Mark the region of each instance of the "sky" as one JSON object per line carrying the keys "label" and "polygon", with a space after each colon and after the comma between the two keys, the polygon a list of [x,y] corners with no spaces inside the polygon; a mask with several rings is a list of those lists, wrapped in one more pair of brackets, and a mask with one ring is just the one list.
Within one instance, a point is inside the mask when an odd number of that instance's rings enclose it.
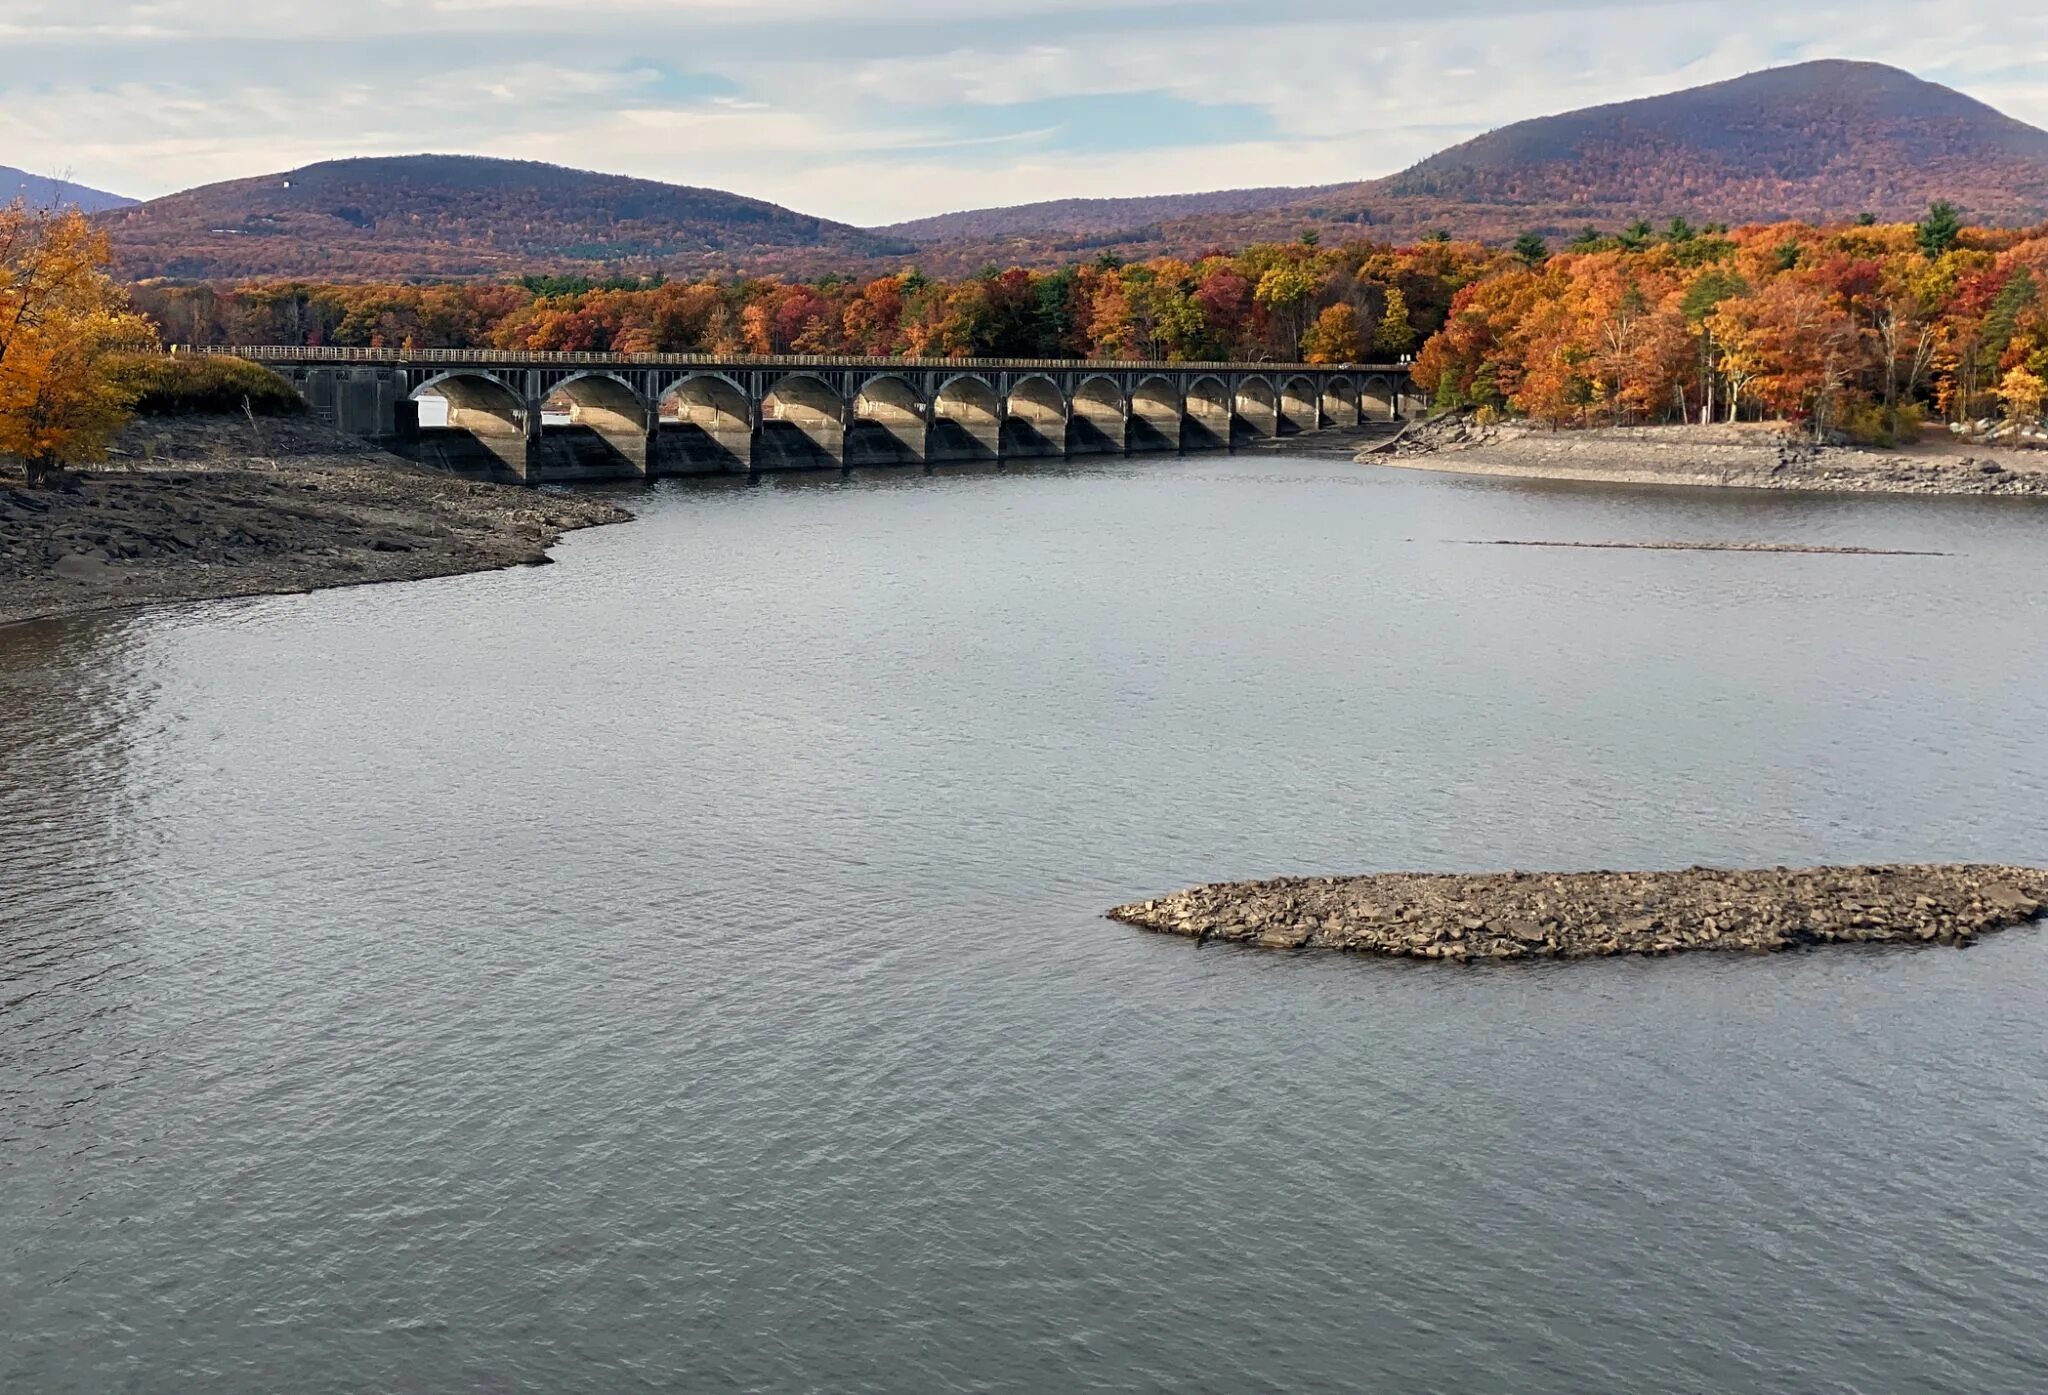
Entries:
{"label": "sky", "polygon": [[1690,0],[1679,3],[1524,3],[1519,0],[520,0],[0,0],[0,162],[140,198],[345,156],[437,152],[528,158],[738,192],[859,225],[1043,199],[1343,182],[1391,173],[1456,141],[1522,118],[1642,96],[1816,57],[1892,62],[2048,128],[2048,7],[2029,0],[1860,0],[1856,4]]}

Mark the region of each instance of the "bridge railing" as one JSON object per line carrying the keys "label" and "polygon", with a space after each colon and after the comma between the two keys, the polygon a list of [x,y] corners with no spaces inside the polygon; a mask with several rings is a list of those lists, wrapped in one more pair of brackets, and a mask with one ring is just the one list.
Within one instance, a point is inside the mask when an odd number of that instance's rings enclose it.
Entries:
{"label": "bridge railing", "polygon": [[407,349],[310,346],[204,346],[170,345],[156,350],[169,355],[241,357],[266,363],[350,363],[392,366],[458,364],[462,365],[583,366],[593,365],[667,367],[710,366],[817,368],[965,370],[1156,371],[1183,374],[1208,372],[1401,374],[1410,371],[1407,363],[1317,364],[1270,362],[992,358],[922,358],[834,355],[723,355],[699,353],[623,353],[417,348]]}

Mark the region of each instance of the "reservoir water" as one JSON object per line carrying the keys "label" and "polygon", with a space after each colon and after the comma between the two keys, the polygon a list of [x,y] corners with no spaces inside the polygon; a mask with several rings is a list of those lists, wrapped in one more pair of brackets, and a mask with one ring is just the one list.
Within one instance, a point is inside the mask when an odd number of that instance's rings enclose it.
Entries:
{"label": "reservoir water", "polygon": [[[1251,455],[1043,470],[661,486],[632,498],[640,523],[574,536],[544,569],[0,630],[0,1389],[11,1391],[898,1391],[2021,1392],[2048,1384],[2048,930],[2017,930],[1968,951],[1862,951],[1482,969],[1202,949],[1103,922],[1105,907],[1199,881],[1286,873],[2048,858],[2048,511],[2018,503],[1546,487]],[[1798,541],[1943,551],[1941,558],[1568,550],[1464,546],[1498,539]]]}

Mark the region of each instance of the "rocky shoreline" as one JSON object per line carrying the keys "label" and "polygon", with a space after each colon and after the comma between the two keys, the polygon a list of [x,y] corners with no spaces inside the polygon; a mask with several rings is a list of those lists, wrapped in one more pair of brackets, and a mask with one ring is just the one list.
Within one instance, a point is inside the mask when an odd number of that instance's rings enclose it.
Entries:
{"label": "rocky shoreline", "polygon": [[1480,424],[1465,414],[1413,425],[1396,438],[1369,446],[1355,456],[1360,463],[1455,473],[1544,480],[1857,493],[1971,495],[2048,499],[2048,451],[1968,444],[1931,431],[1919,444],[1895,450],[1816,445],[1789,437],[1782,426],[1768,424],[1618,428],[1552,431],[1519,423]]}
{"label": "rocky shoreline", "polygon": [[548,550],[568,531],[629,520],[631,513],[603,499],[465,481],[420,468],[306,420],[196,419],[139,422],[125,435],[110,468],[69,476],[57,488],[31,490],[0,472],[0,625],[178,602],[291,593],[545,564]]}
{"label": "rocky shoreline", "polygon": [[1293,879],[1205,886],[1113,910],[1110,919],[1158,933],[1286,950],[1314,949],[1470,963],[1714,951],[1773,952],[1826,944],[1969,945],[1982,935],[2031,922],[2048,910],[2048,870],[2015,866],[1951,864],[1559,874],[1397,874]]}

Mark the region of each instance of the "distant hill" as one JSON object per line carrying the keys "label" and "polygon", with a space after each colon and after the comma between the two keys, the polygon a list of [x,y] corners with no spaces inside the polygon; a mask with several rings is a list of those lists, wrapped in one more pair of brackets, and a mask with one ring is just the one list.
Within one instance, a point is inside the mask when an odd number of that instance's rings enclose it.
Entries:
{"label": "distant hill", "polygon": [[911,256],[934,274],[955,275],[989,263],[1042,265],[1114,253],[1129,257],[1202,251],[1317,232],[1327,238],[1410,239],[1433,229],[1500,241],[1530,229],[1554,236],[1682,215],[1696,222],[1918,217],[1935,198],[1951,199],[1975,222],[2015,224],[2048,219],[2048,134],[1955,91],[1881,64],[1820,60],[1679,92],[1520,122],[1458,145],[1385,179],[1300,189],[1250,189],[1132,199],[1075,199],[946,214],[867,231],[723,192],[521,162],[447,156],[349,160],[196,190],[102,215],[125,273],[135,278],[483,278],[530,273],[872,273],[901,267]]}
{"label": "distant hill", "polygon": [[[1338,237],[1360,232],[1399,241],[1439,227],[1464,236],[1500,239],[1531,229],[1557,236],[1593,224],[1613,228],[1633,219],[1744,222],[1789,218],[1846,219],[1867,211],[1889,221],[1918,217],[1935,198],[1951,199],[1975,222],[2017,225],[2048,218],[2048,134],[1967,96],[1884,64],[1827,60],[1783,67],[1676,93],[1520,122],[1450,148],[1388,178],[1313,191],[1300,200],[1275,205],[1256,199],[1238,208],[1131,226],[1122,236],[1097,230],[1087,245],[1133,256],[1295,236],[1310,227]],[[940,270],[975,264],[994,248],[951,242],[931,262]],[[1054,242],[1043,259],[1060,260],[1077,249]],[[967,228],[985,226],[983,215],[956,215]]]}
{"label": "distant hill", "polygon": [[216,279],[275,276],[336,278],[472,278],[537,272],[659,271],[675,275],[769,265],[820,269],[907,250],[900,241],[733,194],[528,162],[431,155],[328,162],[281,174],[208,186],[102,216],[122,271],[133,278]]}
{"label": "distant hill", "polygon": [[0,205],[9,204],[20,198],[33,207],[74,206],[87,213],[132,206],[135,200],[47,176],[34,175],[12,167],[0,165]]}
{"label": "distant hill", "polygon": [[1627,206],[1647,213],[1696,213],[1734,222],[1780,217],[1844,217],[1867,211],[1894,218],[1918,215],[1932,198],[1950,196],[1987,219],[2033,219],[2048,213],[2048,133],[2005,116],[1986,104],[1898,69],[1872,63],[1822,61],[1769,70],[1687,91],[1518,123],[1444,151],[1391,178],[1363,187],[1361,195],[1485,206]]}
{"label": "distant hill", "polygon": [[875,231],[921,244],[955,241],[985,241],[1016,237],[1079,237],[1130,230],[1166,220],[1285,207],[1345,186],[1333,185],[1320,187],[1281,187],[1123,198],[1073,198],[998,208],[949,213],[890,225]]}

